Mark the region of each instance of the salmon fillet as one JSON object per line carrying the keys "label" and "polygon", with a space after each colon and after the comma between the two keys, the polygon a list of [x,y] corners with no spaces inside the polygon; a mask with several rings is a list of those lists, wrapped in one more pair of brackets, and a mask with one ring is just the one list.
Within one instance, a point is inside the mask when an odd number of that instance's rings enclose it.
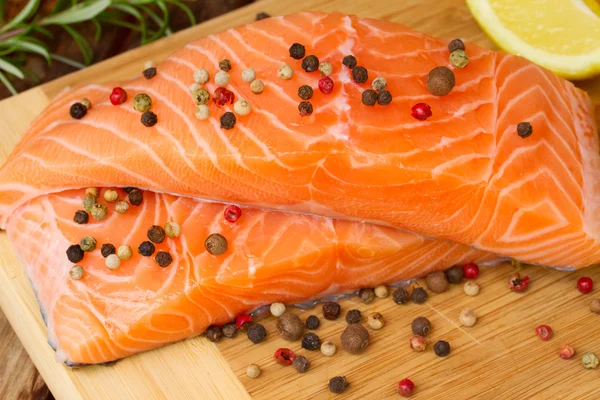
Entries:
{"label": "salmon fillet", "polygon": [[[157,66],[157,76],[83,87],[62,94],[34,121],[0,171],[0,227],[6,229],[22,259],[46,316],[51,340],[65,361],[83,364],[105,362],[200,333],[211,324],[223,324],[237,315],[274,301],[297,302],[367,286],[415,277],[465,262],[487,262],[506,256],[525,262],[565,268],[581,268],[600,261],[600,154],[590,98],[570,83],[521,58],[467,44],[469,66],[454,70],[456,85],[449,95],[436,97],[426,90],[425,77],[435,66],[449,66],[447,43],[396,24],[339,14],[301,13],[264,20],[193,42]],[[71,280],[64,250],[87,234],[96,237],[99,243],[128,244],[135,250],[152,224],[162,225],[170,219],[183,224],[183,236],[160,245],[174,256],[172,265],[160,269],[153,260],[136,254],[116,271],[108,271],[98,251],[86,253],[83,263],[86,274],[82,280]],[[188,87],[197,68],[206,68],[214,78],[221,58],[233,62],[228,89],[253,104],[251,114],[239,117],[233,130],[221,129],[218,118],[233,107],[210,104],[211,118],[198,121]],[[77,225],[70,220],[80,206],[83,188],[136,186],[147,191],[142,206],[93,224]],[[294,41],[305,45],[308,53],[333,64],[334,91],[326,96],[316,89],[320,74],[304,72],[287,50]],[[387,106],[366,107],[360,98],[376,76],[384,77],[394,100]],[[131,103],[134,95],[147,92],[159,123],[145,128]],[[203,244],[208,233],[226,235],[231,247],[224,256],[207,254]],[[299,115],[297,88],[305,84],[315,87],[312,116]],[[358,85],[341,59],[352,53],[369,72],[368,82]],[[254,94],[240,73],[249,66],[266,85],[263,94]],[[223,209],[231,203],[245,206],[243,218],[231,226],[223,220]],[[84,96],[94,105],[82,119],[70,118],[69,107]],[[423,102],[429,104],[434,114],[424,122],[411,118],[411,106]],[[113,107],[108,96],[115,85],[127,90],[129,101]],[[534,133],[525,140],[517,135],[515,126],[523,121],[530,121]],[[286,62],[295,70],[290,81],[279,78],[276,71]],[[217,87],[213,78],[204,86],[213,94]]]}

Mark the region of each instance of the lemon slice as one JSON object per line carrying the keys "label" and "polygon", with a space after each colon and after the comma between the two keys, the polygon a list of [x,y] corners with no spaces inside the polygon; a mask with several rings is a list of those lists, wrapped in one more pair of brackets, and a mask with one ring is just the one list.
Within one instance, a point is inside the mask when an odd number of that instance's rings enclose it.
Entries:
{"label": "lemon slice", "polygon": [[499,47],[511,53],[522,56],[566,78],[573,79],[584,79],[600,74],[600,5],[594,0],[466,0],[473,15],[483,29]]}

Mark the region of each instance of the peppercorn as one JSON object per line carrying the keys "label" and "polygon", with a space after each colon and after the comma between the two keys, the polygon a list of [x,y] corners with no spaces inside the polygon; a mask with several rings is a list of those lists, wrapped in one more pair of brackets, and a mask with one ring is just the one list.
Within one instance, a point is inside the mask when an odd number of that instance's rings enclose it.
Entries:
{"label": "peppercorn", "polygon": [[110,203],[117,201],[118,197],[118,195],[117,191],[109,189],[105,191],[104,190],[103,196],[104,200]]}
{"label": "peppercorn", "polygon": [[156,74],[157,73],[157,69],[154,67],[149,67],[151,68],[147,68],[143,71],[143,75],[146,79],[150,79],[153,78]]}
{"label": "peppercorn", "polygon": [[577,283],[577,287],[581,293],[585,294],[590,293],[593,289],[593,282],[591,278],[587,277],[582,277],[578,279]]}
{"label": "peppercorn", "polygon": [[376,103],[378,98],[378,94],[373,90],[372,89],[368,89],[362,92],[362,104],[366,105],[367,106],[374,106]]}
{"label": "peppercorn", "polygon": [[441,293],[446,291],[448,287],[448,281],[444,272],[440,271],[436,271],[426,276],[426,284],[429,290],[435,293]]}
{"label": "peppercorn", "polygon": [[98,188],[94,187],[90,187],[85,189],[85,196],[90,196],[96,199],[99,197],[100,192]]}
{"label": "peppercorn", "polygon": [[116,250],[114,245],[107,243],[106,243],[101,246],[101,255],[105,258],[112,254],[115,254]]}
{"label": "peppercorn", "polygon": [[321,344],[321,348],[320,349],[322,354],[327,357],[331,357],[332,356],[336,353],[337,349],[336,345],[332,342],[330,341],[326,341]]}
{"label": "peppercorn", "polygon": [[231,112],[225,112],[220,118],[220,128],[228,130],[233,129],[236,123],[236,119],[235,115]]}
{"label": "peppercorn", "polygon": [[293,341],[297,340],[303,335],[304,325],[301,320],[297,315],[290,312],[286,312],[277,318],[276,329],[279,335],[285,340],[289,341]]}
{"label": "peppercorn", "polygon": [[125,90],[123,88],[119,87],[114,87],[109,97],[111,104],[117,106],[123,103],[127,100],[127,94]]}
{"label": "peppercorn", "polygon": [[417,352],[421,352],[425,350],[426,349],[426,345],[427,343],[424,337],[419,335],[415,335],[410,338],[410,345],[411,349]]}
{"label": "peppercorn", "polygon": [[333,81],[330,77],[326,76],[322,78],[321,78],[318,83],[319,90],[324,94],[331,94],[334,88],[334,83]]}
{"label": "peppercorn", "polygon": [[137,189],[133,187],[124,187],[122,188],[125,193],[129,194],[132,191]]}
{"label": "peppercorn", "polygon": [[324,76],[329,76],[331,75],[333,71],[333,67],[331,63],[327,62],[321,62],[319,65],[319,69],[320,73]]}
{"label": "peppercorn", "polygon": [[149,228],[147,232],[147,236],[153,243],[158,244],[162,243],[164,241],[165,237],[165,233],[164,229],[160,226],[156,225],[154,225]]}
{"label": "peppercorn", "polygon": [[355,57],[353,55],[349,55],[344,57],[342,62],[344,66],[348,67],[348,68],[352,69],[357,65],[357,61]]}
{"label": "peppercorn", "polygon": [[412,321],[411,326],[412,331],[415,335],[426,336],[430,333],[431,329],[431,324],[429,320],[425,317],[418,317]]}
{"label": "peppercorn", "polygon": [[508,285],[511,291],[516,292],[518,293],[523,292],[528,288],[529,282],[530,280],[528,276],[521,278],[519,274],[515,273],[510,276],[508,280]]}
{"label": "peppercorn", "polygon": [[226,252],[228,248],[228,243],[226,239],[222,235],[218,234],[212,234],[207,237],[204,243],[205,248],[207,252],[213,255],[220,255]]}
{"label": "peppercorn", "polygon": [[450,352],[450,346],[448,342],[447,341],[439,340],[441,341],[437,341],[434,345],[434,351],[437,356],[442,357],[447,356]]}
{"label": "peppercorn", "polygon": [[143,113],[149,110],[150,110],[152,103],[150,96],[145,93],[140,93],[135,96],[133,102],[133,107],[135,110]]}
{"label": "peppercorn", "polygon": [[305,47],[302,45],[298,43],[293,43],[289,50],[290,57],[299,60],[305,57]]}
{"label": "peppercorn", "polygon": [[232,338],[236,336],[238,332],[238,331],[235,324],[233,323],[228,323],[230,324],[225,324],[222,328],[223,335],[228,338]]}
{"label": "peppercorn", "polygon": [[393,299],[395,303],[400,304],[404,304],[408,302],[410,297],[408,292],[405,289],[401,288],[396,288],[393,293]]}
{"label": "peppercorn", "polygon": [[247,376],[250,378],[254,378],[252,379],[259,377],[261,373],[261,370],[259,366],[255,364],[250,364],[247,368]]}
{"label": "peppercorn", "polygon": [[305,116],[310,115],[312,114],[313,110],[312,104],[308,101],[303,101],[299,103],[298,109],[300,113],[301,116]]}
{"label": "peppercorn", "polygon": [[599,360],[597,356],[592,352],[588,352],[582,355],[582,364],[585,369],[594,369],[598,366],[599,362]]}
{"label": "peppercorn", "polygon": [[334,302],[325,302],[322,306],[322,310],[324,318],[328,320],[335,320],[339,317],[341,309],[340,305],[338,303]]}
{"label": "peppercorn", "polygon": [[380,91],[382,91],[386,89],[387,85],[387,81],[382,77],[377,77],[373,80],[372,85],[373,90]]}
{"label": "peppercorn", "polygon": [[68,260],[73,263],[77,263],[83,259],[84,257],[84,252],[81,248],[79,244],[77,244],[69,246],[66,252]]}
{"label": "peppercorn", "polygon": [[223,87],[218,87],[214,93],[213,99],[213,103],[219,107],[221,107],[226,104],[233,104],[235,100],[235,94],[231,91]]}
{"label": "peppercorn", "polygon": [[418,103],[412,107],[411,108],[411,116],[416,119],[422,121],[424,121],[433,115],[432,114],[431,108],[428,104],[424,103]]}
{"label": "peppercorn", "polygon": [[459,266],[453,266],[453,267],[445,271],[446,277],[449,283],[453,284],[457,284],[461,282],[463,278],[464,275],[463,268]]}
{"label": "peppercorn", "polygon": [[73,219],[75,223],[80,224],[87,224],[89,221],[89,215],[83,210],[79,210],[75,212]]}
{"label": "peppercorn", "polygon": [[249,114],[251,110],[251,105],[249,101],[244,99],[239,99],[235,102],[234,107],[234,112],[240,116],[244,116]]}
{"label": "peppercorn", "polygon": [[369,304],[372,303],[375,298],[374,290],[371,288],[363,288],[359,290],[359,297],[361,301],[365,304]]}
{"label": "peppercorn", "polygon": [[126,245],[123,245],[118,248],[117,253],[118,257],[122,260],[129,260],[132,256],[132,251],[131,247]]}
{"label": "peppercorn", "polygon": [[219,67],[222,71],[229,72],[231,69],[231,63],[229,59],[224,59],[218,62]]}
{"label": "peppercorn", "polygon": [[146,127],[151,127],[155,125],[158,121],[157,115],[151,111],[145,111],[141,116],[141,123]]}
{"label": "peppercorn", "polygon": [[392,96],[390,92],[386,90],[382,90],[378,95],[377,100],[378,104],[379,104],[383,106],[389,105],[392,101]]}
{"label": "peppercorn", "polygon": [[138,189],[132,189],[128,194],[128,199],[130,204],[135,206],[139,206],[142,202],[143,200],[143,196],[142,192]]}
{"label": "peppercorn", "polygon": [[181,235],[181,228],[179,224],[175,222],[166,222],[164,230],[166,235],[170,238],[175,238]]}
{"label": "peppercorn", "polygon": [[291,349],[285,348],[280,348],[275,352],[274,356],[276,361],[280,364],[284,365],[288,365],[292,364],[295,358],[295,354],[294,353]]}
{"label": "peppercorn", "polygon": [[197,105],[205,105],[209,102],[210,98],[210,93],[205,89],[201,87],[200,87],[192,92],[192,96],[194,101]]}
{"label": "peppercorn", "polygon": [[155,246],[149,241],[143,241],[138,247],[138,253],[143,256],[151,256],[155,251]]}
{"label": "peppercorn", "polygon": [[243,81],[247,83],[249,83],[253,82],[256,78],[256,73],[254,69],[250,68],[247,68],[243,70],[241,76]]}
{"label": "peppercorn", "polygon": [[92,208],[90,213],[92,217],[96,220],[102,220],[106,218],[108,213],[108,210],[106,206],[102,204],[95,204]]}
{"label": "peppercorn", "polygon": [[120,214],[124,214],[129,208],[129,203],[123,200],[119,200],[115,205],[115,211]]}
{"label": "peppercorn", "polygon": [[367,69],[361,66],[356,66],[352,68],[352,76],[353,80],[357,83],[365,83],[368,79],[368,73]]}
{"label": "peppercorn", "polygon": [[238,315],[235,320],[236,329],[237,328],[242,330],[246,330],[247,328],[253,320],[253,316],[246,314],[241,314],[243,315]]}
{"label": "peppercorn", "polygon": [[453,72],[448,68],[444,66],[438,66],[430,71],[427,77],[426,84],[427,90],[432,94],[436,96],[445,96],[451,92],[455,84],[455,77]]}
{"label": "peppercorn", "polygon": [[234,205],[230,205],[225,209],[224,214],[225,219],[229,222],[234,223],[241,217],[242,213],[242,211],[240,207]]}
{"label": "peppercorn", "polygon": [[344,350],[351,354],[359,354],[368,346],[369,342],[369,334],[366,328],[359,324],[352,324],[347,326],[341,336],[341,343]]}
{"label": "peppercorn", "polygon": [[378,330],[384,327],[385,322],[383,317],[381,313],[376,312],[374,313],[369,314],[367,321],[368,326],[372,329],[377,330]]}
{"label": "peppercorn", "polygon": [[559,351],[559,356],[563,359],[569,359],[575,354],[575,350],[571,345],[567,344],[564,344],[560,346]]}
{"label": "peppercorn", "polygon": [[467,308],[462,310],[459,315],[459,321],[463,326],[467,327],[471,327],[475,324],[477,320],[477,316],[472,310]]}
{"label": "peppercorn", "polygon": [[105,266],[110,270],[115,270],[119,268],[120,264],[120,258],[115,254],[111,254],[106,257],[105,262]]}
{"label": "peppercorn", "polygon": [[190,84],[188,88],[188,89],[191,95],[192,94],[201,87],[200,86],[198,83],[194,82],[195,83]]}
{"label": "peppercorn", "polygon": [[253,93],[258,94],[262,93],[264,90],[264,84],[262,81],[262,80],[257,79],[251,82],[250,88]]}
{"label": "peppercorn", "polygon": [[319,336],[312,332],[311,332],[304,334],[302,341],[301,346],[302,344],[302,348],[309,350],[317,350],[321,347],[321,342]]}
{"label": "peppercorn", "polygon": [[454,39],[449,43],[448,48],[449,51],[452,52],[456,50],[462,50],[464,51],[466,49],[464,44],[462,40],[460,39]]}
{"label": "peppercorn", "polygon": [[537,327],[536,328],[536,333],[540,338],[541,340],[546,341],[550,339],[552,335],[552,328],[547,325],[541,325]]}
{"label": "peppercorn", "polygon": [[302,64],[301,65],[303,70],[307,72],[312,72],[318,70],[319,64],[319,59],[314,55],[309,55],[302,60]]}
{"label": "peppercorn", "polygon": [[87,113],[87,109],[84,105],[79,102],[75,102],[77,103],[72,104],[70,108],[70,116],[74,119],[80,119],[84,117]]}
{"label": "peppercorn", "polygon": [[275,317],[279,317],[280,316],[286,311],[286,307],[283,303],[277,302],[276,303],[272,303],[270,306],[270,310],[271,314]]}
{"label": "peppercorn", "polygon": [[467,263],[463,268],[464,277],[467,279],[474,279],[478,277],[479,273],[479,269],[477,265],[473,263]]}
{"label": "peppercorn", "polygon": [[423,288],[419,287],[414,289],[411,295],[411,297],[412,301],[418,304],[422,304],[423,303],[427,300],[428,296],[427,292]]}
{"label": "peppercorn", "polygon": [[590,304],[590,308],[591,312],[598,314],[600,314],[600,299],[593,299],[591,303]]}
{"label": "peppercorn", "polygon": [[320,321],[318,317],[314,315],[310,315],[306,320],[305,324],[308,329],[313,330],[317,329],[320,325]]}
{"label": "peppercorn", "polygon": [[406,378],[401,380],[398,384],[398,393],[403,397],[408,397],[412,396],[414,389],[414,383],[409,379]]}
{"label": "peppercorn", "polygon": [[75,280],[79,280],[83,278],[84,274],[84,270],[81,266],[77,265],[74,265],[69,271],[69,275],[71,279]]}
{"label": "peppercorn", "polygon": [[93,237],[89,236],[84,236],[80,241],[80,245],[81,249],[85,252],[89,252],[93,251],[96,247],[97,242],[96,241]]}
{"label": "peppercorn", "polygon": [[221,339],[223,335],[222,329],[219,327],[215,325],[211,325],[205,330],[204,335],[206,338],[212,342],[219,342]]}
{"label": "peppercorn", "polygon": [[210,76],[209,72],[205,69],[199,69],[194,71],[193,77],[195,82],[199,84],[204,84],[208,82],[210,78]]}
{"label": "peppercorn", "polygon": [[248,327],[247,334],[248,337],[251,342],[255,344],[259,343],[265,340],[267,333],[265,328],[262,324],[254,323]]}
{"label": "peppercorn", "polygon": [[377,298],[386,298],[388,295],[388,290],[386,286],[382,285],[379,286],[378,286],[374,289],[374,293]]}
{"label": "peppercorn", "polygon": [[258,21],[272,17],[267,13],[265,12],[261,12],[256,14],[256,21]]}
{"label": "peppercorn", "polygon": [[303,373],[307,371],[310,365],[310,364],[309,360],[305,357],[300,355],[295,357],[292,363],[293,367],[300,373]]}
{"label": "peppercorn", "polygon": [[169,252],[161,251],[159,251],[156,256],[155,260],[159,266],[160,267],[164,268],[170,265],[173,261],[172,257]]}
{"label": "peppercorn", "polygon": [[454,51],[450,54],[450,61],[451,65],[457,68],[461,69],[466,67],[468,63],[469,60],[467,54],[462,50],[459,49]]}
{"label": "peppercorn", "polygon": [[357,309],[352,309],[347,312],[346,317],[346,322],[349,324],[360,323],[361,319],[361,311]]}
{"label": "peppercorn", "polygon": [[303,85],[299,87],[298,92],[298,96],[304,100],[309,100],[313,95],[313,88],[308,85]]}
{"label": "peppercorn", "polygon": [[88,110],[92,108],[92,105],[90,100],[86,98],[82,98],[79,102]]}
{"label": "peppercorn", "polygon": [[210,110],[208,106],[201,104],[197,106],[194,114],[198,120],[205,120],[209,118],[210,114]]}
{"label": "peppercorn", "polygon": [[224,71],[220,71],[216,73],[215,78],[215,83],[219,86],[225,86],[229,83],[230,79],[230,77],[228,73]]}
{"label": "peppercorn", "polygon": [[83,200],[82,202],[82,206],[85,211],[89,213],[91,213],[93,206],[96,204],[97,198],[90,195],[86,195]]}
{"label": "peppercorn", "polygon": [[336,376],[330,380],[328,385],[330,392],[338,394],[343,393],[349,385],[347,381],[345,376]]}

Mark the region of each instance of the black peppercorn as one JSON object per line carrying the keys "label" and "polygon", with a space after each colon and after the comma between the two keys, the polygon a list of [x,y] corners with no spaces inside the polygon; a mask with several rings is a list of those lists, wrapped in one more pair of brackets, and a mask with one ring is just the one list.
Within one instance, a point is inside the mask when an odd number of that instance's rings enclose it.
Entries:
{"label": "black peppercorn", "polygon": [[365,105],[370,106],[374,106],[378,99],[378,95],[376,91],[371,89],[368,89],[362,92],[362,103]]}
{"label": "black peppercorn", "polygon": [[236,118],[233,112],[225,112],[220,118],[220,127],[223,129],[229,130],[233,128],[235,126],[236,122]]}
{"label": "black peppercorn", "polygon": [[293,43],[289,50],[290,57],[299,60],[305,57],[305,47],[302,45],[298,43]]}
{"label": "black peppercorn", "polygon": [[352,70],[352,76],[353,80],[357,83],[363,83],[367,81],[368,79],[368,73],[367,69],[361,66],[355,66]]}
{"label": "black peppercorn", "polygon": [[431,324],[429,320],[427,318],[423,317],[418,317],[412,321],[411,328],[413,333],[417,335],[423,336],[427,336],[430,332],[431,328]]}
{"label": "black peppercorn", "polygon": [[130,190],[128,194],[128,199],[130,204],[135,206],[139,206],[142,202],[143,200],[143,196],[142,192],[138,189],[133,188],[135,189]]}
{"label": "black peppercorn", "polygon": [[368,304],[372,302],[375,298],[374,290],[371,288],[363,288],[359,290],[359,297],[362,302],[366,304]]}
{"label": "black peppercorn", "polygon": [[212,325],[208,327],[204,333],[204,336],[213,342],[218,342],[221,340],[223,333],[222,334],[222,329],[217,326],[213,325]]}
{"label": "black peppercorn", "polygon": [[317,329],[320,325],[320,321],[318,317],[314,315],[312,315],[308,317],[305,324],[308,329],[313,330]]}
{"label": "black peppercorn", "polygon": [[327,302],[323,304],[322,309],[323,315],[325,319],[330,320],[335,320],[339,317],[341,309],[340,305],[338,303],[334,302]]}
{"label": "black peppercorn", "polygon": [[70,114],[72,118],[76,119],[80,119],[84,117],[87,113],[87,108],[82,104],[78,102],[77,102],[70,106]]}
{"label": "black peppercorn", "polygon": [[301,355],[297,356],[296,355],[292,363],[293,367],[300,373],[303,373],[307,371],[310,365],[310,364],[309,360],[305,357]]}
{"label": "black peppercorn", "polygon": [[459,39],[455,39],[451,41],[448,46],[448,49],[451,53],[456,50],[465,50],[465,46],[463,41]]}
{"label": "black peppercorn", "polygon": [[441,340],[434,344],[434,351],[437,356],[442,357],[447,356],[450,352],[450,346],[448,342]]}
{"label": "black peppercorn", "polygon": [[518,135],[522,138],[525,138],[530,137],[533,131],[531,124],[528,122],[520,122],[517,127],[517,131]]}
{"label": "black peppercorn", "polygon": [[314,55],[309,55],[302,60],[302,69],[303,69],[307,72],[313,72],[317,70],[318,70],[319,64],[319,59]]}
{"label": "black peppercorn", "polygon": [[78,224],[87,224],[89,221],[89,217],[88,213],[83,210],[78,210],[74,215],[73,220]]}
{"label": "black peppercorn", "polygon": [[116,249],[114,245],[107,243],[106,243],[101,246],[101,255],[105,258],[112,254],[114,254],[116,253]]}
{"label": "black peppercorn", "polygon": [[169,252],[161,251],[159,251],[156,256],[155,259],[158,265],[163,268],[169,266],[172,262],[173,261],[172,257]]}
{"label": "black peppercorn", "polygon": [[377,100],[380,105],[385,106],[391,103],[392,101],[392,96],[390,92],[386,90],[382,90],[378,95]]}
{"label": "black peppercorn", "polygon": [[125,187],[124,186],[123,191],[128,194],[132,191],[134,190],[138,190],[137,188],[133,187]]}
{"label": "black peppercorn", "polygon": [[84,257],[84,252],[81,248],[79,244],[77,244],[69,246],[66,252],[68,260],[73,263],[77,263],[81,261]]}
{"label": "black peppercorn", "polygon": [[231,63],[229,59],[224,59],[218,62],[219,67],[222,71],[229,72],[231,69]]}
{"label": "black peppercorn", "polygon": [[312,332],[311,332],[304,334],[302,341],[302,348],[309,350],[319,350],[321,345],[321,342],[319,336]]}
{"label": "black peppercorn", "polygon": [[232,338],[236,336],[238,332],[235,323],[230,323],[225,325],[224,325],[222,329],[223,335],[228,338]]}
{"label": "black peppercorn", "polygon": [[348,311],[346,315],[346,322],[349,324],[360,323],[361,319],[361,311],[357,309],[353,309],[353,310]]}
{"label": "black peppercorn", "polygon": [[272,17],[267,13],[265,12],[261,12],[256,14],[256,21],[258,21]]}
{"label": "black peppercorn", "polygon": [[395,303],[400,304],[404,304],[408,302],[410,297],[408,292],[404,289],[400,288],[398,288],[394,290],[393,295],[393,299]]}
{"label": "black peppercorn", "polygon": [[211,234],[206,238],[204,245],[207,252],[213,255],[220,255],[226,252],[228,248],[228,243],[226,239],[222,235],[218,234]]}
{"label": "black peppercorn", "polygon": [[155,251],[155,246],[149,241],[144,241],[139,245],[138,249],[138,253],[142,255],[143,256],[151,256]]}
{"label": "black peppercorn", "polygon": [[348,68],[352,69],[357,65],[357,61],[355,57],[353,55],[349,55],[344,57],[342,62],[344,66],[348,67]]}
{"label": "black peppercorn", "polygon": [[347,381],[345,376],[336,376],[329,381],[329,388],[330,392],[339,394],[344,392],[349,385]]}
{"label": "black peppercorn", "polygon": [[149,127],[151,127],[155,125],[158,121],[157,115],[151,111],[147,111],[141,114],[141,122],[144,126]]}
{"label": "black peppercorn", "polygon": [[143,71],[143,75],[146,79],[150,79],[152,78],[156,75],[157,71],[155,67],[150,67],[152,68],[148,68]]}
{"label": "black peppercorn", "polygon": [[299,87],[298,92],[298,96],[304,100],[309,100],[313,95],[313,88],[308,85],[303,85]]}
{"label": "black peppercorn", "polygon": [[452,284],[457,284],[461,282],[463,278],[464,274],[464,270],[463,267],[459,266],[453,266],[453,267],[445,271],[448,281]]}
{"label": "black peppercorn", "polygon": [[147,232],[147,236],[153,243],[158,244],[163,242],[165,238],[165,233],[164,229],[160,226],[156,225],[152,225]]}
{"label": "black peppercorn", "polygon": [[250,341],[256,344],[261,342],[265,340],[267,334],[266,330],[263,325],[259,324],[253,324],[248,328],[247,333],[247,335]]}
{"label": "black peppercorn", "polygon": [[299,103],[298,109],[299,111],[301,116],[306,116],[312,114],[313,110],[312,104],[308,101],[303,101]]}
{"label": "black peppercorn", "polygon": [[428,296],[428,295],[425,289],[423,288],[418,287],[413,290],[411,297],[412,301],[418,304],[422,304],[423,303],[427,300]]}

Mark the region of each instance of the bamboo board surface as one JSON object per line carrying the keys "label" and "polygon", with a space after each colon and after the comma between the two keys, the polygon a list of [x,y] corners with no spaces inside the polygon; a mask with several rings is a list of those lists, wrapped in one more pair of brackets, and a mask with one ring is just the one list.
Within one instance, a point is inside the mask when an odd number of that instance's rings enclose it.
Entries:
{"label": "bamboo board surface", "polygon": [[[457,285],[446,293],[432,296],[426,304],[398,306],[389,297],[364,306],[355,299],[342,300],[343,311],[359,307],[365,316],[370,312],[382,312],[387,322],[383,330],[371,331],[372,344],[363,355],[352,356],[340,351],[332,358],[325,358],[320,353],[301,350],[299,342],[289,344],[276,337],[273,317],[263,321],[269,333],[267,342],[254,346],[243,336],[214,345],[203,338],[195,338],[128,358],[113,365],[71,369],[55,362],[54,353],[46,343],[46,332],[33,292],[5,234],[0,232],[0,305],[54,395],[59,399],[272,399],[346,399],[397,398],[394,383],[407,376],[418,385],[414,397],[424,399],[469,398],[495,399],[558,398],[573,399],[600,398],[598,386],[599,370],[583,370],[579,356],[588,350],[600,354],[600,316],[591,314],[587,306],[595,294],[583,296],[575,288],[576,279],[585,274],[600,283],[600,267],[571,273],[531,267],[524,271],[533,281],[527,294],[510,293],[505,282],[513,268],[507,265],[494,269],[484,269],[478,281],[483,289],[478,297],[467,297]],[[462,0],[341,0],[321,1],[265,0],[197,26],[145,47],[137,49],[29,91],[0,103],[0,164],[4,161],[32,119],[65,87],[108,80],[123,79],[139,73],[147,60],[158,61],[193,39],[252,21],[257,12],[264,11],[277,15],[303,10],[338,11],[403,23],[421,31],[446,38],[460,37],[493,48],[492,44],[473,20]],[[414,353],[409,349],[410,322],[418,315],[429,317],[433,325],[428,352]],[[282,367],[273,363],[272,354],[278,347],[290,347],[311,360],[311,371],[300,376],[292,367]],[[341,318],[337,321],[324,321],[317,332],[323,340],[333,340],[337,345],[346,322]],[[327,389],[327,381],[335,375],[346,375],[351,385],[344,395],[331,395]],[[480,317],[473,328],[462,328],[458,323],[458,315],[464,307],[472,308]],[[432,343],[440,339],[450,341],[452,354],[442,360],[431,351]],[[544,343],[535,336],[534,328],[541,323],[549,324],[556,330],[553,339]],[[591,94],[596,104],[600,104],[600,78],[578,84]],[[578,351],[571,361],[558,358],[558,346],[570,342]],[[257,362],[264,371],[259,379],[251,380],[245,376],[246,365]],[[319,308],[300,313],[303,319],[312,313],[321,315]]]}

